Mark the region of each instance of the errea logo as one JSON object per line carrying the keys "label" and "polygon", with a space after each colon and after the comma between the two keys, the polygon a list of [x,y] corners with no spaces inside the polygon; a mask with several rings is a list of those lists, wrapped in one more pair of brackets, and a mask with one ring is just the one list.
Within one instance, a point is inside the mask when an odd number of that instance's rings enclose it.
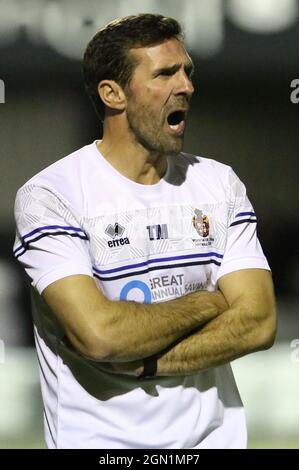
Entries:
{"label": "errea logo", "polygon": [[121,238],[125,230],[125,228],[116,222],[113,227],[112,223],[108,225],[105,230],[105,233],[113,239],[114,240],[109,240],[107,243],[109,248],[111,248],[121,246],[126,244],[130,244],[128,237]]}

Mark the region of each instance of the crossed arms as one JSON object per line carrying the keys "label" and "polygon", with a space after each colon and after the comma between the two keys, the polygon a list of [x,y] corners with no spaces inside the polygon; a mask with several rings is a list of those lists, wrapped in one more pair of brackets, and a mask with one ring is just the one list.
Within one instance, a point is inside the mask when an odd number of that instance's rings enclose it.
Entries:
{"label": "crossed arms", "polygon": [[219,281],[219,292],[198,291],[171,301],[150,305],[127,301],[112,301],[106,298],[91,277],[83,275],[77,275],[66,277],[51,284],[43,291],[42,296],[61,322],[69,339],[76,350],[92,360],[102,362],[103,366],[114,372],[137,375],[143,371],[143,358],[159,354],[157,375],[187,375],[228,362],[251,352],[271,347],[275,339],[276,325],[275,305],[271,273],[262,269],[245,269],[222,276]]}

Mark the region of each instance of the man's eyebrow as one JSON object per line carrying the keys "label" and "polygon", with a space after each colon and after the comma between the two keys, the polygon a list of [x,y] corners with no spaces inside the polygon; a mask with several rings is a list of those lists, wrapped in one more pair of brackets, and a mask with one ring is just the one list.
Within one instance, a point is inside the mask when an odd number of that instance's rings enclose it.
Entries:
{"label": "man's eyebrow", "polygon": [[[153,76],[156,77],[161,74],[164,75],[162,74],[170,75],[175,73],[181,68],[181,64],[175,64],[171,66],[162,67],[153,71]],[[194,70],[194,64],[191,62],[189,62],[184,65],[184,71],[191,75]]]}

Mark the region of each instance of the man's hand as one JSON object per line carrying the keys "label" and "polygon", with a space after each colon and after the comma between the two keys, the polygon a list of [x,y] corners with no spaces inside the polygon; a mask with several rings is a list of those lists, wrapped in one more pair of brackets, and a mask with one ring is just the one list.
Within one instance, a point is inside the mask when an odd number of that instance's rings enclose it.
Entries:
{"label": "man's hand", "polygon": [[247,269],[230,273],[222,277],[219,281],[219,286],[228,301],[229,308],[216,318],[208,322],[197,332],[182,340],[172,348],[168,348],[158,361],[157,375],[186,375],[224,364],[252,352],[269,348],[273,345],[276,332],[276,313],[272,277],[269,271],[261,269]]}

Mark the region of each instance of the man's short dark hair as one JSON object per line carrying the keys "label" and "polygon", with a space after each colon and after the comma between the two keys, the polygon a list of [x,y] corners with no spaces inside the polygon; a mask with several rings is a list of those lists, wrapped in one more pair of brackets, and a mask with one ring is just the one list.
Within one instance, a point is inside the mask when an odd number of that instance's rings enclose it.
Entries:
{"label": "man's short dark hair", "polygon": [[153,46],[162,42],[167,39],[174,38],[183,41],[183,36],[181,26],[176,20],[172,18],[154,14],[140,14],[129,16],[114,20],[96,33],[87,46],[84,56],[83,63],[83,72],[86,89],[101,120],[105,118],[105,107],[98,93],[98,83],[104,79],[116,81],[124,90],[129,84],[133,71],[138,62],[129,54],[129,50],[133,48]]}

